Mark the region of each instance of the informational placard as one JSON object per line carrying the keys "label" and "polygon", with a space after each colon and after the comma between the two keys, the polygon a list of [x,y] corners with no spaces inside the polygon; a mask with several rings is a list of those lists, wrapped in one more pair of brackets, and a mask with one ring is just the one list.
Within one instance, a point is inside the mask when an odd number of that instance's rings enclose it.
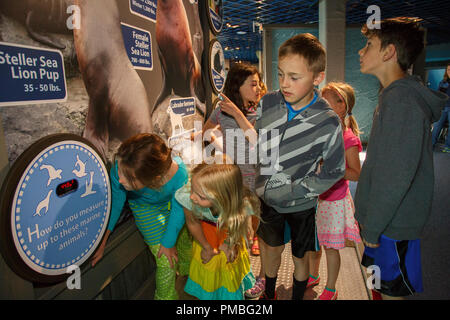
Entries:
{"label": "informational placard", "polygon": [[12,269],[22,276],[32,281],[51,282],[52,277],[64,275],[72,264],[79,266],[86,261],[99,245],[108,224],[111,202],[111,193],[108,172],[100,156],[83,138],[68,133],[44,138],[35,143],[18,158],[9,173],[2,188],[1,209],[2,253]]}
{"label": "informational placard", "polygon": [[174,113],[183,116],[189,116],[194,114],[195,112],[195,98],[193,97],[189,97],[187,98],[183,98],[171,99],[170,102],[170,106]]}
{"label": "informational placard", "polygon": [[210,77],[210,81],[213,88],[216,94],[222,92],[225,82],[226,75],[225,70],[225,61],[223,49],[221,43],[217,39],[213,39],[210,43],[209,50],[209,55],[208,59],[209,61]]}
{"label": "informational placard", "polygon": [[222,0],[208,0],[204,2],[207,3],[208,20],[212,31],[214,35],[218,35],[221,31],[223,26],[223,13]]}
{"label": "informational placard", "polygon": [[129,4],[131,13],[132,13],[150,21],[155,22],[156,22],[157,0],[129,0]]}
{"label": "informational placard", "polygon": [[47,49],[3,42],[0,42],[0,81],[1,85],[0,96],[0,106],[6,106],[30,104],[65,102],[67,97],[66,84],[63,56],[59,50]]}
{"label": "informational placard", "polygon": [[152,70],[153,68],[153,58],[152,53],[151,34],[147,31],[121,22],[122,33],[126,50],[129,58],[131,62],[135,69]]}

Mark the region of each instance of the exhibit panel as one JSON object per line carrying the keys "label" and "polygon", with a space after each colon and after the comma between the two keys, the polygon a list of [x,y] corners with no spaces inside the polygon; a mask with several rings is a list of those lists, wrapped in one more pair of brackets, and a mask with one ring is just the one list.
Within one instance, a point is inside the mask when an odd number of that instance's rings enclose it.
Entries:
{"label": "exhibit panel", "polygon": [[[215,14],[214,25],[208,25],[208,1],[184,0],[101,0],[29,1],[22,3],[10,0],[0,2],[0,77],[3,89],[0,94],[0,115],[5,153],[9,163],[2,186],[5,194],[2,199],[1,227],[2,269],[14,274],[10,283],[2,282],[1,298],[22,297],[41,299],[61,299],[77,297],[82,299],[153,298],[155,262],[137,229],[128,206],[123,211],[116,229],[111,236],[103,258],[95,268],[90,267],[90,259],[101,241],[107,227],[111,200],[108,173],[116,151],[121,142],[138,133],[149,132],[159,134],[187,164],[192,158],[192,152],[183,147],[197,123],[202,124],[211,111],[211,94],[213,90],[207,65],[208,46],[213,26],[220,32],[222,15]],[[67,269],[72,266],[80,267],[83,290],[70,290],[66,281],[73,273]],[[20,279],[24,284],[23,289],[13,284]]]}

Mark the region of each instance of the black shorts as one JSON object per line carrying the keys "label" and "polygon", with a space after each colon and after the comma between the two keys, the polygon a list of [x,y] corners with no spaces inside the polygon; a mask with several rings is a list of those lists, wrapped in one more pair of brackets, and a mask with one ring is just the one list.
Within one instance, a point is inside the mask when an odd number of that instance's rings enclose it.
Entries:
{"label": "black shorts", "polygon": [[293,255],[298,258],[302,258],[307,251],[317,251],[317,242],[315,216],[316,208],[314,207],[303,211],[291,213],[280,213],[271,207],[266,205],[262,200],[261,202],[261,221],[258,229],[257,234],[266,244],[272,247],[282,246],[286,243],[284,234],[286,222],[289,225],[290,229],[291,246]]}

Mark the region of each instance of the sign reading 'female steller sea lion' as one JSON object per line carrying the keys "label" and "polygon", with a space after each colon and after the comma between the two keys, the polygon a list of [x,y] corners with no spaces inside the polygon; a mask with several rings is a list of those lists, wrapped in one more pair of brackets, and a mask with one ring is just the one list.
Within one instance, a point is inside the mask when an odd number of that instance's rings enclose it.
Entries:
{"label": "sign reading 'female steller sea lion'", "polygon": [[0,224],[2,238],[1,251],[11,269],[23,277],[35,282],[52,282],[58,277],[65,276],[69,267],[75,265],[80,266],[96,249],[106,229],[110,214],[111,194],[108,173],[102,159],[88,141],[78,136],[70,134],[55,134],[39,140],[27,149],[15,162],[3,184],[0,202],[1,215]]}
{"label": "sign reading 'female steller sea lion'", "polygon": [[130,61],[135,69],[149,70],[149,71],[153,69],[153,60],[152,53],[151,36],[150,32],[121,22],[121,26],[124,43],[125,48]]}
{"label": "sign reading 'female steller sea lion'", "polygon": [[62,102],[66,101],[67,96],[63,57],[61,51],[8,43],[0,42],[0,82],[2,85],[0,92],[0,106],[7,106],[28,104],[47,103]]}

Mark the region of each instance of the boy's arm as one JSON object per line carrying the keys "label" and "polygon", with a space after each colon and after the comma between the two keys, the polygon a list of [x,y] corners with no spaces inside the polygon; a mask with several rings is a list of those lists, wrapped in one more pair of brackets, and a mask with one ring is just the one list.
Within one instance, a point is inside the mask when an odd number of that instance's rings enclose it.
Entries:
{"label": "boy's arm", "polygon": [[323,193],[333,186],[336,182],[344,176],[345,172],[345,151],[341,126],[338,122],[334,131],[328,139],[323,156],[323,162],[320,168],[319,172],[316,171],[304,177],[294,188],[294,192],[300,192],[305,194],[309,197],[317,196]]}
{"label": "boy's arm", "polygon": [[395,92],[395,96],[388,91],[383,99],[389,103],[381,112],[378,125],[380,129],[376,141],[381,145],[377,146],[378,154],[370,154],[373,166],[369,181],[370,185],[368,197],[365,199],[367,211],[361,234],[366,242],[377,244],[380,236],[395,216],[397,209],[408,190],[415,175],[422,153],[421,154],[424,129],[423,124],[424,119],[423,112],[409,91]]}

